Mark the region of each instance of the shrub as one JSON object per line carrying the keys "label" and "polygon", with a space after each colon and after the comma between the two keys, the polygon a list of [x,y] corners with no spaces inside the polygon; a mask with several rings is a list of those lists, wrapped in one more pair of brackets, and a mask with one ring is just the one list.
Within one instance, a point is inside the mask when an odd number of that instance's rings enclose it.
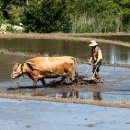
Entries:
{"label": "shrub", "polygon": [[71,30],[71,23],[70,16],[67,12],[67,10],[66,3],[62,0],[46,0],[39,2],[35,1],[27,7],[25,8],[24,13],[24,17],[22,22],[27,33],[28,32],[36,32],[40,33],[47,32],[45,33],[56,32],[70,32]]}

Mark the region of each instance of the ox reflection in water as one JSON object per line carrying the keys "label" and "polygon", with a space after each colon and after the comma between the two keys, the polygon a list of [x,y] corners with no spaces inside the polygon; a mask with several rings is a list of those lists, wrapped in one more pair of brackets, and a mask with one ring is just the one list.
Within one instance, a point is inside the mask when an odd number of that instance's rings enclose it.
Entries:
{"label": "ox reflection in water", "polygon": [[37,82],[40,80],[45,87],[46,85],[44,78],[56,78],[60,76],[62,76],[61,82],[67,77],[69,77],[72,82],[75,81],[75,80],[72,74],[73,74],[73,70],[75,69],[75,77],[77,77],[78,76],[77,65],[76,59],[73,57],[68,56],[64,56],[62,57],[38,57],[27,60],[25,63],[19,64],[21,63],[16,63],[13,68],[13,71],[11,77],[14,79],[21,76],[21,75],[25,74],[29,76],[33,81],[33,85],[35,89],[36,88]]}

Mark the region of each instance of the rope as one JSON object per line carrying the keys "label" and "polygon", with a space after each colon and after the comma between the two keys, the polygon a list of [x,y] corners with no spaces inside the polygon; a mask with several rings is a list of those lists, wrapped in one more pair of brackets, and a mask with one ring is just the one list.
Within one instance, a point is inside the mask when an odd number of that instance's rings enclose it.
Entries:
{"label": "rope", "polygon": [[53,72],[49,61],[48,62],[48,57],[46,57],[46,60],[49,67],[51,71],[52,72]]}

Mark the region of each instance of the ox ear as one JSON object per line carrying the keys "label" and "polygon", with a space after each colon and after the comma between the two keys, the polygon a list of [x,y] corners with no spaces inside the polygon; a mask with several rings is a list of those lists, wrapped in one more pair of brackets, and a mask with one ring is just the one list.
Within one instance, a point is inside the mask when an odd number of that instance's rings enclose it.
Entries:
{"label": "ox ear", "polygon": [[26,61],[26,63],[32,66],[37,66],[35,64],[30,61]]}

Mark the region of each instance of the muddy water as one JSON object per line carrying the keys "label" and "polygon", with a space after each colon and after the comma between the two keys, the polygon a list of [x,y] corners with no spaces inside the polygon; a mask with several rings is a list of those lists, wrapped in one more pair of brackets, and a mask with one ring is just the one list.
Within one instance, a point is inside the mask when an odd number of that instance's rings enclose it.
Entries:
{"label": "muddy water", "polygon": [[[45,79],[49,87],[44,89],[39,81],[38,85],[38,95],[42,95],[43,90],[43,88],[46,95],[47,96],[64,97],[63,98],[69,97],[78,98],[93,98],[97,100],[105,100],[130,101],[130,90],[129,86],[130,82],[129,78],[130,76],[130,69],[117,67],[109,67],[103,66],[100,73],[101,73],[102,79],[102,83],[97,85],[90,84],[74,86],[73,85],[68,87],[68,86],[61,87],[53,86],[50,82],[54,80]],[[51,56],[56,55],[60,56],[61,55],[69,55],[82,59],[88,59],[90,54],[90,48],[88,47],[88,43],[82,42],[75,42],[56,40],[43,40],[17,39],[13,39],[9,40],[1,39],[0,42],[0,50],[5,49],[9,51],[10,52],[22,52],[26,53],[27,52],[30,54],[40,55],[41,56],[47,54]],[[13,81],[10,77],[12,69],[12,67],[15,62],[19,62],[21,63],[28,59],[30,55],[26,56],[10,55],[4,54],[0,54],[0,66],[1,70],[0,77],[0,90],[8,90],[8,92],[28,93],[33,95],[32,85],[32,81],[27,77],[25,76],[18,79],[14,83]],[[118,46],[107,44],[99,44],[103,52],[104,56],[104,61],[110,63],[115,64],[113,63],[122,64],[129,64],[130,62],[130,49],[126,47]],[[86,70],[89,68],[87,75],[91,77],[92,75],[91,71],[91,66],[84,65],[82,64],[78,64],[79,74],[82,75],[86,74]]]}

